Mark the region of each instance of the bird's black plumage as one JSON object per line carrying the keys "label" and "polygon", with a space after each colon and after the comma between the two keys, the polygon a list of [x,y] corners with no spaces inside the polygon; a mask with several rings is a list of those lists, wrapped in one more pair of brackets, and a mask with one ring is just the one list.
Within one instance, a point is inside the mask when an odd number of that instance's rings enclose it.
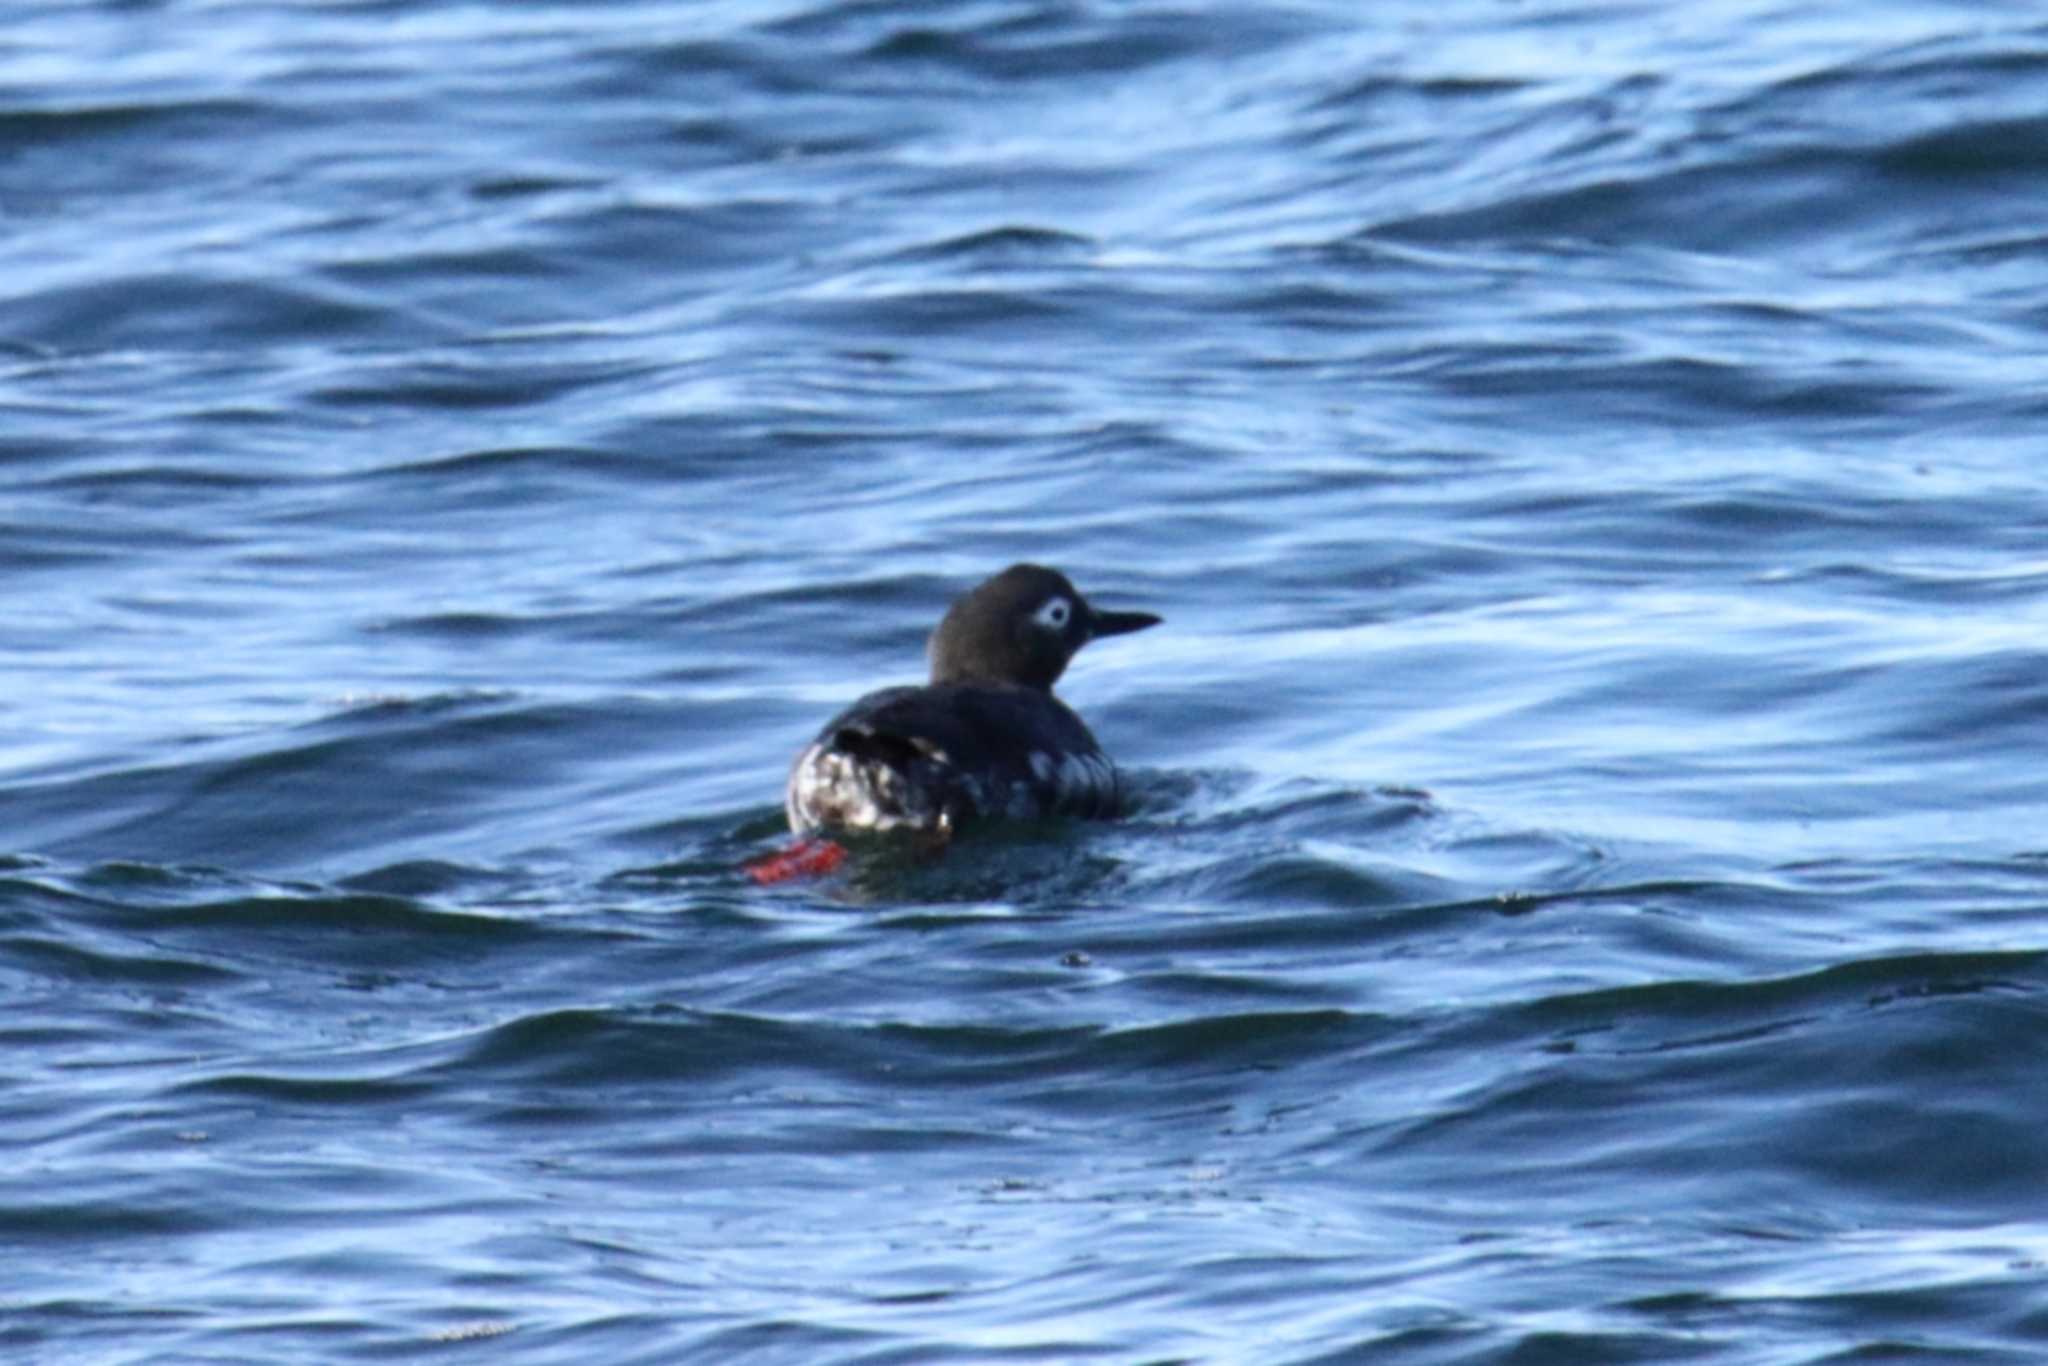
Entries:
{"label": "bird's black plumage", "polygon": [[930,681],[926,685],[889,688],[866,695],[830,721],[792,765],[786,802],[790,825],[801,834],[826,829],[907,829],[944,836],[981,820],[1062,815],[1101,817],[1116,814],[1122,802],[1117,772],[1082,720],[1050,691],[1075,653],[1094,638],[1140,630],[1161,620],[1149,614],[1098,611],[1056,570],[1020,563],[986,581],[951,605],[929,642]]}

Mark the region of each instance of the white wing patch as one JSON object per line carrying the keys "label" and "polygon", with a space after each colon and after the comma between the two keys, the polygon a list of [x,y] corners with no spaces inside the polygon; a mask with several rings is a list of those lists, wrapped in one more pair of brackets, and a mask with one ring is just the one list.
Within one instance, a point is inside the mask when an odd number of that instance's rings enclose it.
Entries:
{"label": "white wing patch", "polygon": [[785,807],[792,828],[800,832],[827,826],[880,830],[904,827],[929,828],[938,817],[923,794],[904,782],[901,774],[883,764],[866,762],[816,742],[803,751],[793,768]]}
{"label": "white wing patch", "polygon": [[1030,820],[1061,813],[1089,817],[1115,815],[1119,802],[1119,778],[1113,763],[1099,751],[1056,753],[1035,749],[1026,757],[1030,776],[999,785],[953,767],[938,746],[923,747],[931,760],[951,771],[934,785],[932,773],[917,781],[885,763],[845,753],[822,739],[805,748],[792,767],[785,804],[791,828],[801,833],[831,827],[881,831],[904,828],[929,830],[945,828],[953,814],[950,806],[962,803],[978,814]]}
{"label": "white wing patch", "polygon": [[1109,801],[1114,795],[1117,783],[1115,771],[1108,759],[1099,753],[1077,753],[1066,756],[1061,766],[1060,785],[1063,796],[1069,804],[1090,808]]}
{"label": "white wing patch", "polygon": [[1108,814],[1115,808],[1119,781],[1113,764],[1098,751],[1064,753],[1056,758],[1044,751],[1033,751],[1027,760],[1036,784],[1035,790],[1020,782],[1011,805],[1016,814],[1037,816],[1061,812],[1084,815]]}

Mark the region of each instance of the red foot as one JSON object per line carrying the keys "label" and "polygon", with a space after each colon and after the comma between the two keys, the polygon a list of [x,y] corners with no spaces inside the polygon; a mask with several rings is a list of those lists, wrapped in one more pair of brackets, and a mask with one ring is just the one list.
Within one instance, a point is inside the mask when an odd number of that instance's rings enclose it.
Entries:
{"label": "red foot", "polygon": [[847,850],[829,839],[798,839],[786,848],[743,865],[745,870],[756,883],[765,886],[802,877],[821,876],[835,871],[846,859]]}

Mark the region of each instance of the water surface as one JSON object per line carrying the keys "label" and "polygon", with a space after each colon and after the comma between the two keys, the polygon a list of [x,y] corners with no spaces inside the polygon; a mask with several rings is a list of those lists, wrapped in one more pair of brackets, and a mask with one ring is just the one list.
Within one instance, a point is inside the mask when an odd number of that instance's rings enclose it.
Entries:
{"label": "water surface", "polygon": [[[0,569],[12,591],[0,702],[0,987],[13,1066],[0,1108],[0,1345],[18,1361],[378,1360],[1744,1362],[2033,1360],[2047,1335],[2046,1009],[2048,503],[2040,479],[2048,28],[2023,11],[1910,0],[1838,12],[1776,5],[890,3],[26,5],[0,42]],[[826,715],[864,689],[918,677],[924,636],[955,593],[1018,558],[1060,565],[1095,597],[1168,622],[1084,653],[1061,689],[1132,774],[1137,809],[1120,824],[1022,832],[764,889],[740,865],[778,845],[786,762]]]}

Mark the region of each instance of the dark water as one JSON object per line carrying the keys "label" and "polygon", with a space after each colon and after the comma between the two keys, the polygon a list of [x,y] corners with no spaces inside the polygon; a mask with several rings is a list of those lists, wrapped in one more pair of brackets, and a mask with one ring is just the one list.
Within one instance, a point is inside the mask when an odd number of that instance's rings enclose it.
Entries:
{"label": "dark water", "polygon": [[[0,723],[0,1351],[9,1361],[722,1361],[2023,1362],[2048,1346],[2048,493],[2041,472],[2048,331],[2048,22],[2017,4],[1126,3],[128,4],[15,4],[0,35],[0,569],[9,590]],[[1124,824],[985,838],[944,859],[762,890],[737,869],[777,843],[787,758],[837,704],[919,672],[923,635],[955,591],[1020,557],[1061,565],[1099,599],[1169,621],[1083,655],[1063,689],[1134,775],[1140,809]]]}

